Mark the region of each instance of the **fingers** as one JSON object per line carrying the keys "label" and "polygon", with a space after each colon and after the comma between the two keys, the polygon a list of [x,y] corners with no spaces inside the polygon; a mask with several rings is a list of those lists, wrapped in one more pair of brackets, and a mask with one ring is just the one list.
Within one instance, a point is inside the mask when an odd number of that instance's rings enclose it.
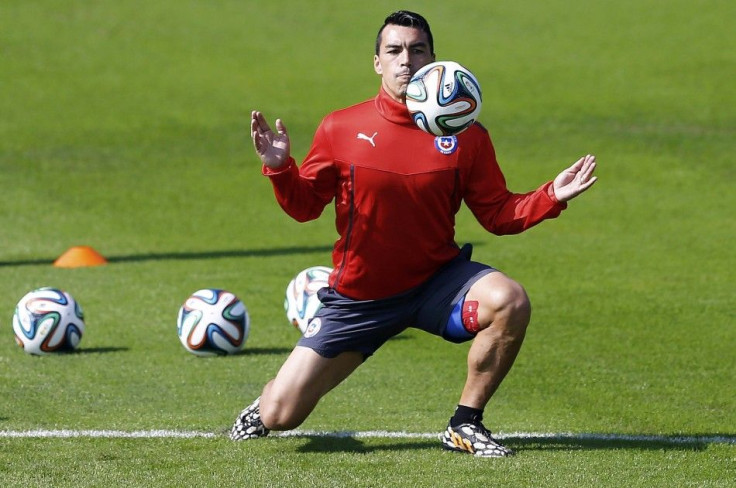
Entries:
{"label": "fingers", "polygon": [[[264,119],[261,113],[256,111],[252,111],[251,116],[251,122],[250,127],[251,137],[253,144],[255,148],[258,153],[262,150],[263,140],[263,131],[261,127],[261,121],[258,119]],[[262,121],[265,123],[265,120]]]}
{"label": "fingers", "polygon": [[569,169],[570,170],[574,172],[576,172],[581,168],[584,163],[586,157],[584,156],[579,159],[572,164]]}
{"label": "fingers", "polygon": [[254,136],[254,133],[264,134],[263,133],[271,131],[271,129],[268,123],[262,113],[258,111],[252,111],[251,118],[251,135]]}
{"label": "fingers", "polygon": [[596,161],[594,155],[587,155],[581,159],[582,163],[576,177],[579,183],[580,192],[585,191],[597,181],[597,177],[592,175],[596,168]]}
{"label": "fingers", "polygon": [[[273,131],[261,112],[257,111],[252,111],[251,116],[251,137],[255,140],[257,135],[262,135]],[[278,133],[280,135],[288,136],[288,132],[285,125],[281,119],[276,119],[275,126]]]}
{"label": "fingers", "polygon": [[276,128],[279,134],[285,135],[289,135],[288,134],[287,130],[281,119],[277,119],[276,122]]}
{"label": "fingers", "polygon": [[591,165],[595,165],[595,156],[589,154],[582,157],[572,164],[569,170],[574,171],[572,172],[577,172],[586,168]]}
{"label": "fingers", "polygon": [[[259,155],[266,150],[266,146],[268,146],[273,138],[273,133],[271,128],[261,111],[251,111],[251,137],[256,151]],[[280,123],[277,119],[277,125]]]}
{"label": "fingers", "polygon": [[255,111],[253,111],[251,115],[251,119],[250,128],[251,137],[255,142],[256,133],[257,135],[258,127],[257,116]]}
{"label": "fingers", "polygon": [[592,175],[596,168],[596,160],[594,155],[587,154],[579,159],[555,178],[554,183],[554,189],[556,197],[562,202],[567,201],[575,197],[589,188],[597,181],[597,177]]}
{"label": "fingers", "polygon": [[592,175],[595,170],[596,166],[596,160],[594,155],[588,155],[583,158],[583,162],[579,173],[581,181],[585,182],[591,179]]}
{"label": "fingers", "polygon": [[582,158],[583,162],[582,167],[586,168],[590,166],[595,166],[595,162],[596,160],[595,156],[589,154]]}
{"label": "fingers", "polygon": [[257,156],[261,159],[262,163],[270,168],[280,167],[290,156],[290,146],[288,134],[285,125],[281,119],[276,119],[275,124],[276,133],[272,130],[263,114],[259,111],[255,110],[251,112],[251,122],[250,127],[252,140]]}

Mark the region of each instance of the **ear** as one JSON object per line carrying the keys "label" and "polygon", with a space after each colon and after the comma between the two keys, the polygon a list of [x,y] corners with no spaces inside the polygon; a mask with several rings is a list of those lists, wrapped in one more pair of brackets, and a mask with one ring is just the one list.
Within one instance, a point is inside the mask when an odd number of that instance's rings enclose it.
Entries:
{"label": "ear", "polygon": [[374,55],[374,69],[377,74],[382,75],[382,68],[379,59],[378,55]]}

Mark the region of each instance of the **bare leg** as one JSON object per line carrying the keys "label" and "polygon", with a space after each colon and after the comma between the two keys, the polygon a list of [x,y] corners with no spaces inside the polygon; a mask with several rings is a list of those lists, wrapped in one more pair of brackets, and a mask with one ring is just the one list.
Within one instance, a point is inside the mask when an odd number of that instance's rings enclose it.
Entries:
{"label": "bare leg", "polygon": [[520,350],[531,315],[531,307],[526,293],[521,285],[499,272],[493,272],[477,281],[466,294],[466,301],[474,300],[479,302],[478,321],[481,329],[474,339],[468,354],[468,375],[459,404],[483,410],[511,368]]}
{"label": "bare leg", "polygon": [[283,364],[276,377],[265,386],[260,399],[260,413],[263,424],[270,430],[289,430],[297,427],[306,419],[316,406],[320,398],[349,376],[364,360],[363,354],[358,352],[345,352],[334,358],[324,358],[311,349],[297,346]]}

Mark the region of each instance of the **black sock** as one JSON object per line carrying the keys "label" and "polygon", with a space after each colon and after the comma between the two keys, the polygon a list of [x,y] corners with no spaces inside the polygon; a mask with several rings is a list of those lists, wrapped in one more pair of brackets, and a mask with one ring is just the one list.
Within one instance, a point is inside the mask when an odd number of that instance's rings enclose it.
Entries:
{"label": "black sock", "polygon": [[450,424],[452,427],[456,427],[461,424],[466,423],[472,423],[476,424],[481,422],[483,417],[483,410],[469,407],[462,405],[458,405],[453,416],[450,420]]}

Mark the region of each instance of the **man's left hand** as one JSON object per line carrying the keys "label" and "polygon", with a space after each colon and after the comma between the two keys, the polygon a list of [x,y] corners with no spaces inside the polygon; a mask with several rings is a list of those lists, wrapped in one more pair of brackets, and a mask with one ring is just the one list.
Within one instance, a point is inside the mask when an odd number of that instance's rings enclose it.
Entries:
{"label": "man's left hand", "polygon": [[593,174],[596,167],[595,155],[586,155],[578,160],[571,166],[562,172],[554,179],[553,186],[555,196],[560,202],[564,202],[568,201],[582,193],[592,186],[598,180]]}

